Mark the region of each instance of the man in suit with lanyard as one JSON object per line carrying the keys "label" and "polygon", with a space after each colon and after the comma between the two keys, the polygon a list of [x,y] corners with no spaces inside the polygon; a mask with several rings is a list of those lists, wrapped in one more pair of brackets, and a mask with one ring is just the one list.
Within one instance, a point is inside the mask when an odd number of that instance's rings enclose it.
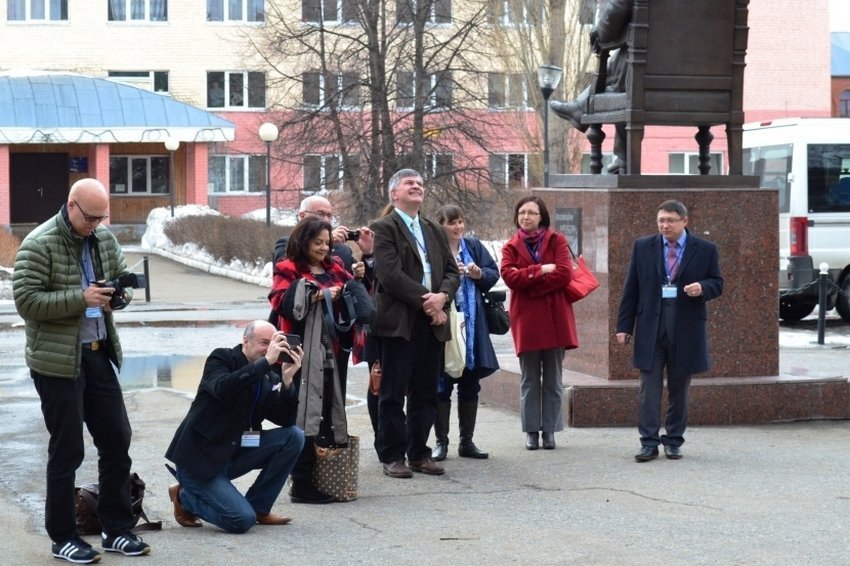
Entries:
{"label": "man in suit with lanyard", "polygon": [[389,196],[395,211],[373,222],[376,287],[376,315],[370,331],[381,343],[383,377],[380,385],[379,420],[376,444],[385,475],[396,478],[411,478],[413,472],[435,475],[443,475],[444,469],[432,460],[427,441],[436,416],[438,378],[443,367],[443,347],[452,332],[447,324],[449,304],[459,285],[459,272],[442,227],[420,216],[425,191],[421,175],[413,169],[402,169],[393,175],[388,184]]}
{"label": "man in suit with lanyard", "polygon": [[[629,344],[634,333],[633,365],[640,370],[639,407],[638,414],[641,448],[634,458],[639,462],[646,462],[659,456],[658,444],[663,444],[666,458],[681,459],[687,419],[688,392],[692,374],[707,371],[710,366],[707,344],[706,302],[721,295],[724,282],[719,269],[718,252],[714,243],[696,236],[686,229],[688,221],[687,209],[680,201],[670,200],[662,203],[657,212],[658,234],[637,239],[634,245],[619,310],[615,336],[620,344]],[[668,401],[664,435],[660,437],[660,406],[663,389],[663,371],[667,367]]]}

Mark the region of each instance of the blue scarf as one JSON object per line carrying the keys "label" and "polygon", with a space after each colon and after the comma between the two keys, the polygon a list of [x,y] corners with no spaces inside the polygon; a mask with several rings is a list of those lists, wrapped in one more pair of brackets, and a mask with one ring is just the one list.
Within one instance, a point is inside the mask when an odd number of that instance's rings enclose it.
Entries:
{"label": "blue scarf", "polygon": [[[475,342],[475,327],[477,311],[477,288],[473,280],[466,276],[461,278],[461,283],[456,294],[456,302],[464,314],[466,333],[466,366],[469,370],[475,368],[474,346]],[[473,262],[474,260],[466,244],[465,240],[461,239],[457,259],[465,265]]]}

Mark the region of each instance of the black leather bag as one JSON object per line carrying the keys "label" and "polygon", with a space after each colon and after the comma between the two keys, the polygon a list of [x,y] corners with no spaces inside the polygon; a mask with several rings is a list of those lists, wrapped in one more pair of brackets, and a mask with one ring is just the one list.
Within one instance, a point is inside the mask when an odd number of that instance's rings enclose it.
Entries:
{"label": "black leather bag", "polygon": [[488,329],[491,334],[502,335],[506,334],[510,328],[510,317],[504,306],[504,302],[507,294],[503,291],[491,291],[482,294],[482,298],[484,303],[484,310],[486,317]]}

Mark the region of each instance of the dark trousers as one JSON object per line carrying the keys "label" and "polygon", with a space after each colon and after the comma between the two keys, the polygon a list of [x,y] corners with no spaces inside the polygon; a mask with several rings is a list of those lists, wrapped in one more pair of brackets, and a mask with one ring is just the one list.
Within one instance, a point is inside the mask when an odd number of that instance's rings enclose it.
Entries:
{"label": "dark trousers", "polygon": [[46,482],[45,527],[53,542],[62,542],[78,536],[75,518],[75,473],[84,459],[83,421],[87,426],[98,452],[98,480],[100,487],[97,510],[104,531],[112,535],[131,529],[133,517],[130,494],[130,478],[131,460],[129,454],[131,430],[120,386],[112,365],[104,350],[94,352],[83,349],[80,374],[76,379],[49,377],[30,371],[40,402],[49,437]]}
{"label": "dark trousers", "polygon": [[443,367],[443,343],[437,340],[431,328],[430,319],[420,311],[415,318],[410,341],[397,337],[381,337],[382,367],[382,377],[379,404],[379,437],[376,441],[380,460],[385,463],[404,459],[406,453],[409,460],[418,460],[431,456],[431,450],[426,444],[436,417],[437,395],[437,382]]}
{"label": "dark trousers", "polygon": [[[651,370],[640,372],[639,399],[639,409],[638,413],[640,441],[643,446],[657,446],[661,444],[675,446],[681,446],[684,442],[684,435],[687,425],[689,388],[691,375],[683,375],[677,371],[675,360],[676,346],[662,336],[656,344]],[[665,366],[667,371],[668,403],[665,424],[665,435],[659,437],[660,427],[660,408],[663,391],[663,376]]]}

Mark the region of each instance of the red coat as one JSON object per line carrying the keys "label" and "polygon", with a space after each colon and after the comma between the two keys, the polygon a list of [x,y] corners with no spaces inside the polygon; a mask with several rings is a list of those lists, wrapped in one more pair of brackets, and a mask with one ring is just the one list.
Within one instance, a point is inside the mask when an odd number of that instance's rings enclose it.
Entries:
{"label": "red coat", "polygon": [[[502,249],[501,276],[511,291],[509,309],[512,334],[517,355],[523,352],[545,350],[560,347],[567,349],[577,348],[579,344],[572,306],[566,297],[565,288],[572,276],[572,265],[565,236],[547,228],[540,246],[540,261],[536,262],[519,234],[506,243]],[[556,265],[556,271],[543,275],[541,265],[551,263]]]}

